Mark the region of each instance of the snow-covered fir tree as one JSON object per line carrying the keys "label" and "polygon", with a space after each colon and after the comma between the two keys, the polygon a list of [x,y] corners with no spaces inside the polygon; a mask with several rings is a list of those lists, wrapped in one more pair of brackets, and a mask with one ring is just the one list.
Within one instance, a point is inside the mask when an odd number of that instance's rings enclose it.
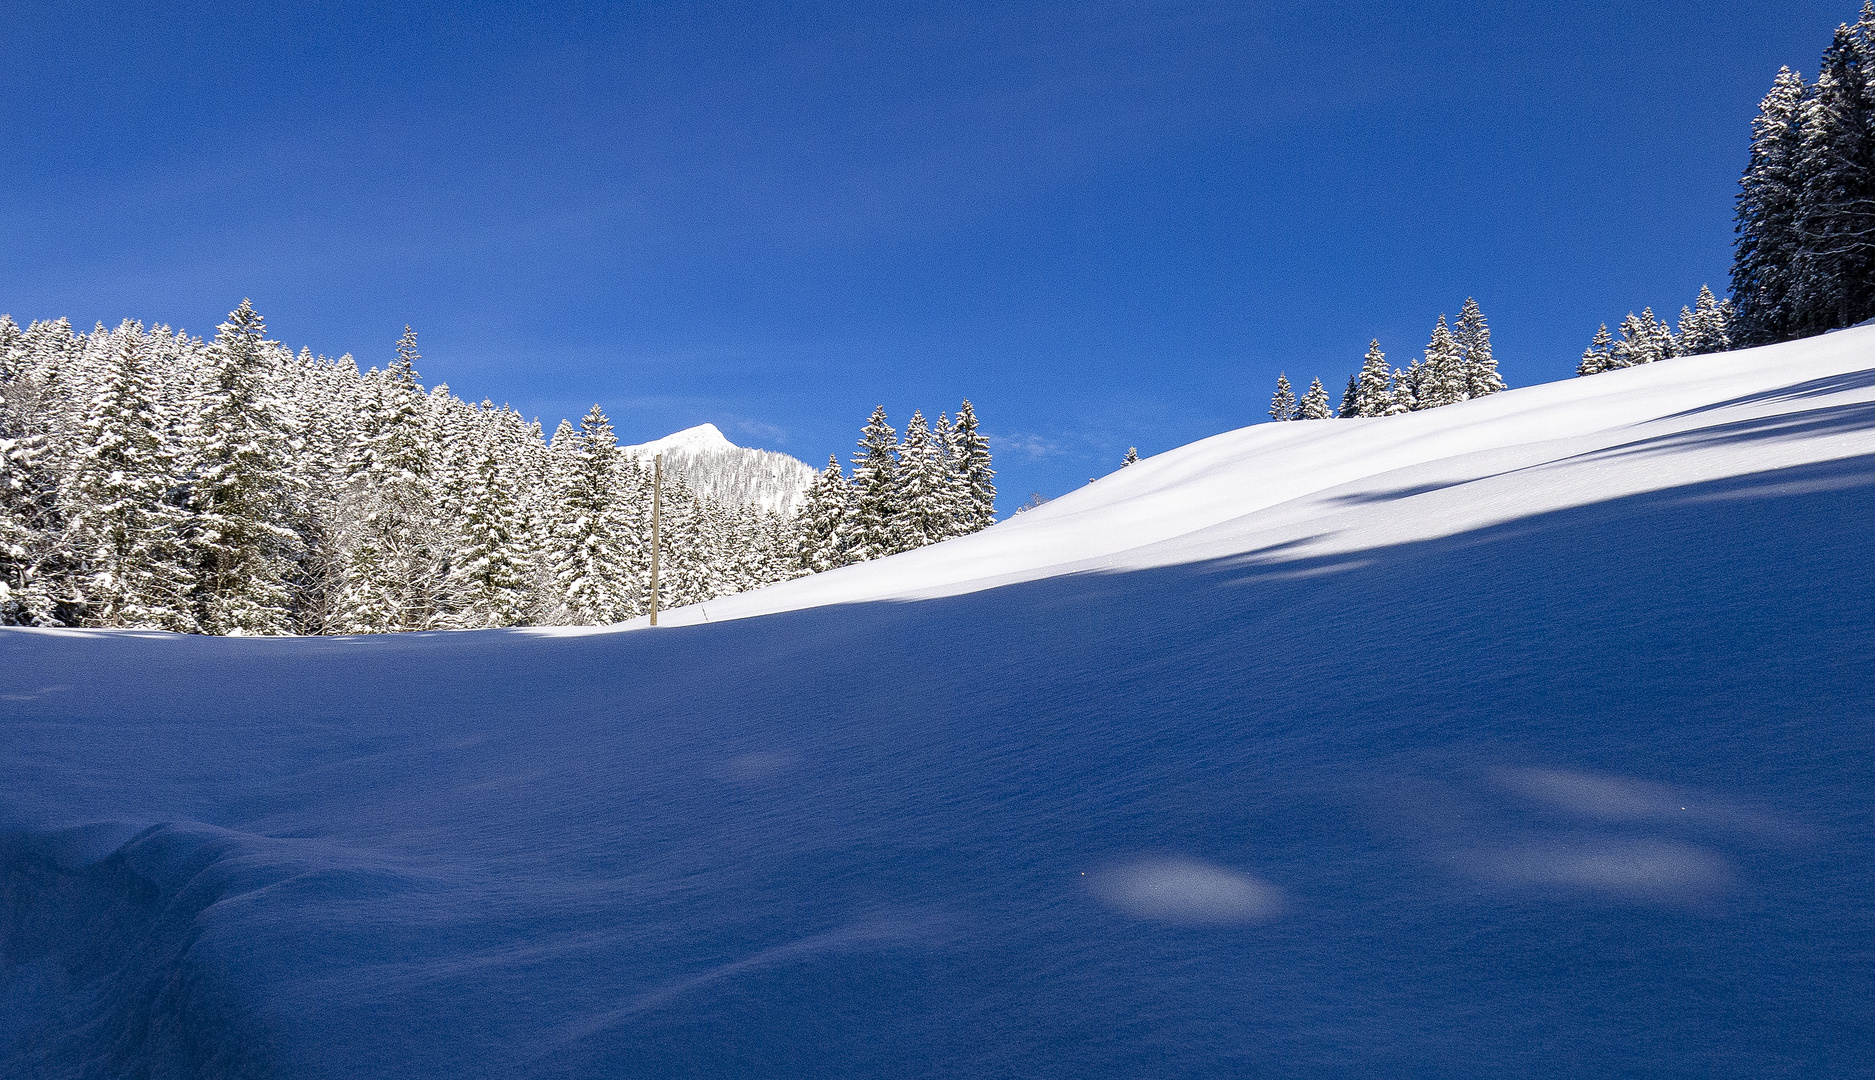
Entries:
{"label": "snow-covered fir tree", "polygon": [[953,442],[957,450],[955,461],[962,480],[964,495],[960,532],[973,532],[995,524],[996,488],[994,482],[995,473],[988,439],[981,433],[973,404],[966,398],[960,405],[958,414],[953,424]]}
{"label": "snow-covered fir tree", "polygon": [[953,534],[954,508],[951,503],[951,489],[947,480],[948,456],[937,444],[921,411],[914,411],[898,449],[895,505],[890,527],[896,550],[907,550],[939,541]]}
{"label": "snow-covered fir tree", "polygon": [[1121,464],[1124,467],[1137,463],[1139,459],[1136,447],[1129,447],[1127,452]]}
{"label": "snow-covered fir tree", "polygon": [[1506,387],[1492,352],[1489,326],[1474,298],[1467,298],[1453,330],[1453,337],[1458,349],[1463,377],[1465,399],[1473,399],[1503,391]]}
{"label": "snow-covered fir tree", "polygon": [[1434,408],[1466,400],[1467,373],[1462,353],[1447,324],[1445,316],[1441,313],[1429,342],[1413,390],[1418,409]]}
{"label": "snow-covered fir tree", "polygon": [[1865,6],[1861,23],[1838,27],[1832,44],[1823,55],[1817,80],[1801,108],[1798,170],[1803,182],[1796,229],[1800,242],[1792,268],[1792,331],[1797,337],[1852,325],[1875,314],[1875,91],[1870,84],[1875,72],[1875,10]]}
{"label": "snow-covered fir tree", "polygon": [[1611,367],[1622,368],[1661,361],[1677,355],[1678,347],[1671,328],[1664,322],[1658,319],[1648,306],[1638,317],[1631,312],[1623,319],[1618,328],[1622,338],[1613,344],[1611,351]]}
{"label": "snow-covered fir tree", "polygon": [[280,349],[266,340],[264,322],[244,299],[207,351],[209,383],[200,390],[189,422],[183,426],[190,476],[190,543],[194,553],[196,620],[204,631],[215,634],[279,634],[292,630],[290,580],[302,545],[300,536],[290,527],[303,492],[288,466],[289,445],[294,433],[288,428],[273,386]]}
{"label": "snow-covered fir tree", "polygon": [[1719,300],[1707,286],[1702,286],[1693,308],[1681,307],[1678,333],[1664,320],[1657,317],[1649,306],[1637,315],[1631,312],[1618,324],[1619,339],[1612,338],[1605,323],[1600,326],[1576,369],[1579,376],[1655,362],[1680,356],[1691,356],[1724,351],[1734,347],[1735,310],[1730,300]]}
{"label": "snow-covered fir tree", "polygon": [[183,505],[180,469],[162,417],[156,412],[156,392],[146,365],[147,341],[143,327],[127,322],[102,342],[107,352],[98,375],[98,386],[86,409],[71,473],[61,494],[66,520],[64,541],[78,570],[74,602],[83,607],[86,619],[100,625],[185,631],[198,629],[193,602],[194,573],[187,544],[191,517]]}
{"label": "snow-covered fir tree", "polygon": [[1302,420],[1328,419],[1332,417],[1329,395],[1318,376],[1313,381],[1296,408],[1296,418]]}
{"label": "snow-covered fir tree", "polygon": [[1285,373],[1279,373],[1276,389],[1272,397],[1268,415],[1274,421],[1291,421],[1297,419],[1297,409],[1299,404]]}
{"label": "snow-covered fir tree", "polygon": [[416,335],[407,326],[394,362],[383,372],[369,373],[364,416],[348,453],[348,492],[338,536],[341,581],[333,617],[335,631],[346,633],[371,633],[435,628],[446,624],[445,589],[449,574],[449,531],[441,518],[434,465],[439,449],[427,398],[418,381]]}
{"label": "snow-covered fir tree", "polygon": [[1605,323],[1600,325],[1589,346],[1582,355],[1577,371],[1578,376],[1597,374],[1614,367],[1613,340]]}
{"label": "snow-covered fir tree", "polygon": [[837,456],[830,455],[826,469],[808,489],[798,523],[795,558],[798,568],[807,572],[823,572],[846,564],[848,547],[848,523],[852,510],[852,489],[843,474]]}
{"label": "snow-covered fir tree", "polygon": [[1387,406],[1382,415],[1398,415],[1417,410],[1422,407],[1418,395],[1423,368],[1419,360],[1414,359],[1405,370],[1395,368],[1393,372]]}
{"label": "snow-covered fir tree", "polygon": [[942,491],[944,538],[963,535],[973,531],[974,506],[966,469],[966,457],[961,433],[948,415],[941,412],[932,434],[938,457],[938,476]]}
{"label": "snow-covered fir tree", "polygon": [[57,593],[65,576],[63,523],[58,504],[58,482],[43,421],[46,399],[28,339],[10,317],[0,316],[0,625],[64,625],[70,613],[61,614]]}
{"label": "snow-covered fir tree", "polygon": [[1702,285],[1694,306],[1681,309],[1677,346],[1680,355],[1692,356],[1726,351],[1731,348],[1730,328],[1732,315],[1731,300],[1718,300],[1707,285]]}
{"label": "snow-covered fir tree", "polygon": [[446,621],[457,629],[519,625],[530,621],[531,587],[536,556],[524,511],[517,494],[518,485],[496,439],[488,438],[482,445],[461,511],[462,546],[451,567],[448,591],[452,602]]}
{"label": "snow-covered fir tree", "polygon": [[1378,341],[1374,339],[1363,359],[1362,367],[1356,376],[1357,381],[1354,388],[1354,415],[1366,417],[1382,416],[1388,412],[1393,402],[1391,387],[1393,375]]}
{"label": "snow-covered fir tree", "polygon": [[[571,622],[588,624],[613,623],[635,613],[642,591],[627,547],[629,530],[621,512],[616,490],[621,457],[611,423],[597,403],[582,420],[579,429],[555,454],[564,455],[559,471],[558,516],[553,526],[554,544],[553,574]],[[682,569],[672,566],[671,578],[682,579]]]}
{"label": "snow-covered fir tree", "polygon": [[883,405],[874,410],[863,430],[856,455],[852,458],[854,495],[847,550],[852,561],[864,561],[896,553],[901,535],[894,525],[899,513],[898,443],[896,430],[890,426]]}
{"label": "snow-covered fir tree", "polygon": [[1807,90],[1800,74],[1782,67],[1753,124],[1749,162],[1740,183],[1736,206],[1737,237],[1731,278],[1732,298],[1737,307],[1738,343],[1748,345],[1778,342],[1795,335],[1792,296],[1797,257],[1803,246],[1798,222],[1803,199],[1802,148],[1800,112]]}

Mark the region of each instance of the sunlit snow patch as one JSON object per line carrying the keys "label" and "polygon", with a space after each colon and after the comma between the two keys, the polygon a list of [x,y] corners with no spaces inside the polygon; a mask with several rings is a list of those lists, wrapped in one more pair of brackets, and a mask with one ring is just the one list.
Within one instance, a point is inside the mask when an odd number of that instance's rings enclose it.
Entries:
{"label": "sunlit snow patch", "polygon": [[1602,822],[1648,822],[1674,825],[1689,824],[1718,827],[1762,841],[1801,842],[1806,839],[1806,829],[1775,815],[1735,803],[1711,793],[1673,787],[1625,777],[1565,769],[1527,768],[1502,771],[1497,778],[1503,787],[1527,799],[1576,816]]}
{"label": "sunlit snow patch", "polygon": [[1281,910],[1281,892],[1251,876],[1194,859],[1174,856],[1141,858],[1119,864],[1089,876],[1090,887],[1100,900],[1117,911],[1137,918],[1186,925],[1214,925],[1264,921],[1275,917]]}
{"label": "sunlit snow patch", "polygon": [[1687,844],[1657,840],[1611,840],[1537,845],[1501,852],[1487,863],[1487,874],[1505,883],[1601,893],[1627,899],[1671,902],[1696,900],[1727,886],[1733,878],[1727,862],[1714,852]]}
{"label": "sunlit snow patch", "polygon": [[1505,786],[1531,799],[1571,813],[1601,821],[1640,821],[1670,819],[1686,810],[1686,797],[1670,789],[1650,782],[1562,769],[1527,768],[1506,771],[1501,779]]}

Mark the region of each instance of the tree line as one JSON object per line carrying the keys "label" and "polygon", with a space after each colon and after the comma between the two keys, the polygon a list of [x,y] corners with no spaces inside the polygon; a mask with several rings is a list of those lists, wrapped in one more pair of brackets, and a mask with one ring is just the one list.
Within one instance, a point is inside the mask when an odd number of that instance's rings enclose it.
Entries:
{"label": "tree line", "polygon": [[1617,339],[1603,323],[1583,355],[1577,374],[1586,375],[1669,359],[1792,340],[1856,324],[1875,316],[1875,0],[1865,0],[1857,23],[1838,25],[1813,83],[1788,67],[1780,69],[1752,124],[1749,154],[1736,199],[1734,256],[1730,298],[1718,299],[1703,285],[1693,307],[1681,309],[1677,331],[1647,308],[1620,321]]}
{"label": "tree line", "polygon": [[1360,370],[1349,378],[1338,408],[1331,411],[1329,395],[1318,377],[1299,399],[1284,373],[1280,373],[1269,411],[1270,419],[1280,421],[1387,416],[1448,405],[1502,391],[1506,388],[1492,353],[1488,323],[1474,299],[1468,297],[1455,324],[1448,326],[1446,315],[1440,314],[1422,358],[1413,360],[1404,370],[1390,366],[1377,338],[1371,342]]}
{"label": "tree line", "polygon": [[1647,306],[1638,316],[1631,312],[1619,324],[1620,339],[1611,336],[1605,323],[1600,326],[1579,362],[1576,374],[1583,376],[1678,357],[1726,351],[1734,347],[1732,326],[1736,315],[1731,300],[1718,300],[1707,286],[1703,285],[1693,308],[1682,307],[1677,332]]}
{"label": "tree line", "polygon": [[[261,317],[244,301],[210,341],[134,322],[77,334],[65,319],[19,325],[0,315],[0,623],[46,626],[134,627],[214,634],[332,634],[620,621],[648,610],[653,471],[623,454],[604,411],[596,404],[577,425],[563,420],[551,438],[507,406],[473,404],[418,382],[416,335],[407,329],[387,367],[361,372],[350,356],[331,359],[269,341]],[[963,446],[980,481],[970,515],[943,525],[920,518],[922,532],[896,522],[880,536],[842,523],[840,533],[869,540],[842,544],[830,560],[822,523],[701,498],[676,474],[663,477],[658,550],[661,606],[694,603],[900,549],[936,532],[951,535],[992,522],[989,452],[967,404],[941,438],[891,449],[923,483],[949,475],[923,461],[927,453],[955,470]],[[873,514],[909,503],[894,486],[892,499],[865,503]],[[872,475],[884,469],[861,441]]]}
{"label": "tree line", "polygon": [[1753,123],[1750,151],[1736,203],[1736,242],[1731,284],[1735,315],[1734,344],[1745,346],[1785,341],[1859,323],[1875,315],[1875,3],[1865,1],[1858,22],[1838,26],[1812,83],[1788,67],[1781,68]]}
{"label": "tree line", "polygon": [[[1858,21],[1838,26],[1812,83],[1788,67],[1780,69],[1751,126],[1750,150],[1736,199],[1734,257],[1728,298],[1719,298],[1703,285],[1692,307],[1681,307],[1677,329],[1649,307],[1621,319],[1613,333],[1601,323],[1581,358],[1576,374],[1584,376],[1665,360],[1797,339],[1875,319],[1875,0],[1864,0]],[[1269,406],[1272,420],[1293,420],[1393,414],[1475,398],[1496,372],[1470,363],[1466,318],[1448,334],[1442,320],[1417,371],[1389,369],[1376,340],[1360,372],[1350,379],[1339,410],[1330,413],[1328,393],[1317,378],[1299,398],[1284,373]]]}

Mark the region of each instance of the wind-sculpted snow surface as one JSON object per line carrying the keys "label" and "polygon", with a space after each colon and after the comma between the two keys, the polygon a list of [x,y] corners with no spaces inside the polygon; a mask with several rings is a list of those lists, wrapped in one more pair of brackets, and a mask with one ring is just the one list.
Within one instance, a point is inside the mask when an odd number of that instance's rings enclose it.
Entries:
{"label": "wind-sculpted snow surface", "polygon": [[1259,426],[1156,457],[982,534],[708,606],[649,633],[470,632],[345,639],[216,639],[116,632],[0,633],[0,1074],[8,1077],[1219,1076],[1859,1076],[1875,1061],[1875,761],[1875,569],[1864,542],[1875,494],[1875,332],[1852,331],[1764,350],[1666,362],[1402,417]]}

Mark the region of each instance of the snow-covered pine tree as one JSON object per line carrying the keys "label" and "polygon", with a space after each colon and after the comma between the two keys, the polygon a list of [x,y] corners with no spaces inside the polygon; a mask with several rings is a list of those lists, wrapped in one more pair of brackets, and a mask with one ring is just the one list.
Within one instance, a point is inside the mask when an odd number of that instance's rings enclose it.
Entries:
{"label": "snow-covered pine tree", "polygon": [[340,633],[370,633],[426,629],[447,625],[444,598],[448,575],[447,555],[453,543],[439,514],[433,473],[436,445],[427,398],[418,381],[416,335],[408,327],[399,342],[397,360],[383,372],[369,374],[370,398],[348,461],[348,493],[341,504],[337,543],[342,553],[343,583],[334,607],[333,626]]}
{"label": "snow-covered pine tree", "polygon": [[1732,297],[1737,309],[1735,339],[1739,345],[1768,344],[1793,337],[1792,291],[1798,256],[1803,246],[1799,225],[1804,189],[1801,116],[1807,90],[1801,75],[1784,66],[1779,72],[1770,93],[1761,101],[1759,114],[1753,121],[1749,163],[1740,181],[1735,214],[1737,236],[1731,278]]}
{"label": "snow-covered pine tree", "polygon": [[962,402],[953,426],[953,434],[964,490],[962,532],[972,532],[994,525],[996,492],[994,481],[995,472],[988,440],[980,431],[972,403],[967,399]]}
{"label": "snow-covered pine tree", "polygon": [[1650,333],[1640,317],[1630,311],[1617,326],[1618,339],[1611,345],[1609,368],[1621,369],[1649,362]]}
{"label": "snow-covered pine tree", "polygon": [[1675,358],[1681,354],[1678,339],[1669,321],[1652,316],[1651,310],[1643,309],[1644,322],[1651,317],[1648,327],[1652,335],[1653,342],[1651,351],[1656,361]]}
{"label": "snow-covered pine tree", "polygon": [[1137,463],[1139,459],[1136,447],[1130,447],[1122,461],[1122,468]]}
{"label": "snow-covered pine tree", "polygon": [[1447,324],[1446,317],[1441,313],[1426,349],[1415,393],[1419,409],[1433,408],[1456,403],[1466,399],[1466,374],[1460,349]]}
{"label": "snow-covered pine tree", "polygon": [[1417,358],[1405,370],[1393,369],[1387,407],[1382,415],[1398,415],[1418,410],[1422,407],[1417,396],[1423,369]]}
{"label": "snow-covered pine tree", "polygon": [[55,501],[56,486],[43,463],[47,442],[42,434],[7,436],[4,422],[0,420],[0,625],[63,625],[53,593],[59,578],[57,558],[63,538],[58,523]]}
{"label": "snow-covered pine tree", "polygon": [[1373,417],[1387,414],[1392,404],[1392,391],[1393,373],[1378,342],[1375,338],[1363,358],[1363,365],[1356,377],[1354,416]]}
{"label": "snow-covered pine tree", "polygon": [[446,384],[439,383],[429,391],[425,403],[429,414],[425,423],[432,437],[432,486],[436,494],[439,516],[444,522],[458,521],[467,502],[469,489],[475,484],[480,445],[480,419],[477,408],[453,396]]}
{"label": "snow-covered pine tree", "polygon": [[1459,351],[1464,381],[1464,392],[1467,400],[1503,391],[1505,386],[1492,352],[1488,324],[1475,300],[1467,298],[1452,332]]}
{"label": "snow-covered pine tree", "polygon": [[615,485],[620,455],[613,430],[601,407],[595,404],[561,453],[571,455],[561,472],[553,555],[554,576],[569,619],[584,626],[619,622],[635,609],[638,588],[630,573],[631,561],[623,540],[630,534],[620,513]]}
{"label": "snow-covered pine tree", "polygon": [[830,454],[827,467],[809,487],[795,525],[795,563],[801,571],[817,573],[845,565],[848,523],[852,510],[853,489],[843,475],[837,456]]}
{"label": "snow-covered pine tree", "polygon": [[1336,413],[1337,418],[1349,418],[1359,416],[1358,406],[1359,386],[1359,374],[1350,375]]}
{"label": "snow-covered pine tree", "polygon": [[[529,563],[527,623],[543,622],[548,600],[555,592],[550,579],[551,570],[548,557],[551,533],[549,509],[554,492],[549,482],[551,452],[547,449],[539,420],[529,422],[511,408],[504,406],[492,437],[500,447],[504,467],[509,473],[514,490],[517,534],[515,547]],[[620,490],[630,490],[622,484]]]}
{"label": "snow-covered pine tree", "polygon": [[660,532],[660,607],[673,608],[703,601],[713,595],[711,555],[715,539],[707,511],[682,477],[675,474],[666,474],[663,501],[664,515]]}
{"label": "snow-covered pine tree", "polygon": [[939,419],[932,431],[933,443],[939,452],[945,521],[945,537],[963,535],[972,531],[973,506],[966,471],[964,451],[960,434],[948,414],[940,413]]}
{"label": "snow-covered pine tree", "polygon": [[1590,345],[1583,354],[1577,370],[1578,376],[1587,376],[1609,370],[1616,366],[1612,351],[1613,340],[1605,323],[1599,326]]}
{"label": "snow-covered pine tree", "polygon": [[145,359],[147,341],[143,326],[126,322],[103,343],[110,354],[99,374],[99,385],[87,405],[74,467],[65,484],[66,540],[79,568],[78,593],[86,625],[188,631],[198,629],[191,602],[193,575],[185,540],[190,519],[181,506],[177,459],[154,403],[155,389]]}
{"label": "snow-covered pine tree", "polygon": [[907,425],[899,450],[895,515],[891,523],[896,550],[908,550],[940,541],[952,533],[945,460],[940,454],[922,412],[916,409]]}
{"label": "snow-covered pine tree", "polygon": [[1683,307],[1679,322],[1679,355],[1698,355],[1726,351],[1731,346],[1729,328],[1730,305],[1715,298],[1708,286],[1703,284],[1693,308]]}
{"label": "snow-covered pine tree", "polygon": [[346,490],[345,471],[362,409],[362,379],[350,354],[333,361],[322,356],[308,361],[302,352],[295,392],[301,445],[291,464],[306,492],[300,520],[293,526],[305,543],[294,585],[297,632],[318,635],[332,631],[337,600],[343,585],[343,555],[338,542],[339,509]]}
{"label": "snow-covered pine tree", "polygon": [[208,354],[210,381],[197,399],[193,421],[184,431],[190,468],[191,545],[195,561],[194,601],[199,627],[211,634],[278,634],[291,632],[293,599],[288,584],[303,542],[290,526],[298,515],[296,505],[304,494],[286,459],[292,434],[281,421],[273,384],[277,348],[265,339],[264,322],[245,298],[219,330]]}
{"label": "snow-covered pine tree", "polygon": [[65,569],[62,520],[57,503],[57,478],[51,464],[49,441],[41,423],[37,379],[29,369],[33,357],[27,339],[10,317],[0,316],[0,625],[64,625],[56,595],[63,581]]}
{"label": "snow-covered pine tree", "polygon": [[1306,420],[1328,419],[1332,417],[1328,393],[1317,376],[1313,381],[1301,400],[1297,408],[1297,419]]}
{"label": "snow-covered pine tree", "polygon": [[899,535],[893,525],[899,511],[898,448],[897,432],[889,425],[883,406],[877,406],[863,430],[858,453],[852,458],[853,512],[850,522],[848,549],[850,561],[866,561],[896,553]]}
{"label": "snow-covered pine tree", "polygon": [[526,623],[532,603],[533,554],[528,548],[525,523],[514,489],[514,482],[496,437],[492,435],[483,442],[463,503],[460,524],[463,534],[462,549],[450,568],[450,593],[454,602],[448,622],[458,628],[502,627]]}
{"label": "snow-covered pine tree", "polygon": [[1291,421],[1297,419],[1298,401],[1285,373],[1279,373],[1276,389],[1272,397],[1269,409],[1269,415],[1272,421]]}
{"label": "snow-covered pine tree", "polygon": [[1830,48],[1824,53],[1817,81],[1802,106],[1799,171],[1804,179],[1796,229],[1801,242],[1795,265],[1792,295],[1794,337],[1852,325],[1875,314],[1875,90],[1870,87],[1875,70],[1868,30],[1839,25]]}

